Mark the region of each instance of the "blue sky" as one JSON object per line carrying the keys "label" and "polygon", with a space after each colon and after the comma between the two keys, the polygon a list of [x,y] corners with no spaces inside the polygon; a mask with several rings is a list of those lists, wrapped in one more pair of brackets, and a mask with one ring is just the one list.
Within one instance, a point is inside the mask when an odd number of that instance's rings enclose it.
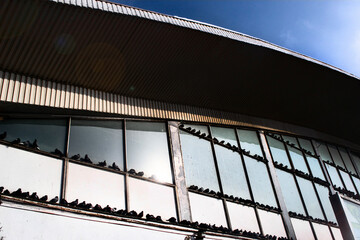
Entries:
{"label": "blue sky", "polygon": [[112,1],[170,15],[179,16],[212,24],[247,34],[270,42],[295,51],[314,58],[339,68],[360,77],[360,0],[305,0],[301,1],[295,0],[175,0],[112,0]]}

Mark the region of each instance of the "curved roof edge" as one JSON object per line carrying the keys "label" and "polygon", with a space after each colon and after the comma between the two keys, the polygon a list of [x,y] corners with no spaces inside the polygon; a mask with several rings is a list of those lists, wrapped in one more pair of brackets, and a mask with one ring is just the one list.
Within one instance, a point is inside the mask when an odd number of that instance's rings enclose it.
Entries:
{"label": "curved roof edge", "polygon": [[50,1],[82,7],[97,9],[108,12],[118,13],[147,19],[169,24],[205,32],[234,40],[268,48],[308,61],[324,66],[354,78],[360,80],[360,77],[345,71],[339,68],[305,55],[258,38],[245,34],[221,27],[199,21],[177,16],[173,16],[125,5],[104,0],[47,0]]}

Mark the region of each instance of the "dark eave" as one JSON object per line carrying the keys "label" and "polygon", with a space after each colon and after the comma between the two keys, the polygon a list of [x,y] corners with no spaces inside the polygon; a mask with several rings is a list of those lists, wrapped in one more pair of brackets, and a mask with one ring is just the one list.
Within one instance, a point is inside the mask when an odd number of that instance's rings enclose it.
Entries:
{"label": "dark eave", "polygon": [[251,37],[211,26],[128,7],[91,0],[66,1],[32,0],[2,0],[0,4],[0,69],[44,79],[130,96],[209,108],[266,118],[312,128],[360,144],[360,129],[356,126],[360,119],[360,111],[358,110],[360,83],[357,78],[340,70],[304,56]]}

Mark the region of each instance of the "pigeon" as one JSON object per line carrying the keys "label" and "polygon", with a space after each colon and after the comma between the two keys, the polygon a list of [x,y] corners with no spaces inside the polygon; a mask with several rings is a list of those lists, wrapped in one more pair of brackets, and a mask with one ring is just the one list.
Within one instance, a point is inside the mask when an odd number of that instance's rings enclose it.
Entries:
{"label": "pigeon", "polygon": [[46,195],[42,197],[38,200],[43,201],[47,201],[48,200],[48,196]]}
{"label": "pigeon", "polygon": [[137,216],[140,218],[142,218],[144,214],[144,212],[142,210]]}
{"label": "pigeon", "polygon": [[16,138],[15,140],[10,143],[12,144],[20,144],[21,142],[20,138]]}
{"label": "pigeon", "polygon": [[130,174],[131,174],[135,175],[136,173],[137,172],[133,169],[131,169],[127,172]]}
{"label": "pigeon", "polygon": [[60,202],[60,204],[64,205],[68,205],[68,203],[65,199],[61,199]]}
{"label": "pigeon", "polygon": [[31,146],[33,146],[31,147],[37,150],[40,150],[39,145],[38,147],[37,139],[35,139]]}
{"label": "pigeon", "polygon": [[75,200],[69,203],[70,206],[76,207],[78,204],[78,199]]}
{"label": "pigeon", "polygon": [[156,219],[156,221],[162,222],[163,221],[161,217],[162,216],[158,216],[154,219]]}
{"label": "pigeon", "polygon": [[20,187],[19,189],[11,193],[12,196],[17,197],[21,197],[22,191]]}
{"label": "pigeon", "polygon": [[107,164],[105,159],[103,162],[100,162],[96,165],[103,167],[105,167]]}
{"label": "pigeon", "polygon": [[80,154],[75,154],[77,155],[74,155],[70,158],[74,160],[79,160],[80,158]]}
{"label": "pigeon", "polygon": [[109,168],[120,171],[120,169],[115,163],[114,161],[113,163],[110,167],[109,165]]}
{"label": "pigeon", "polygon": [[83,160],[83,161],[88,163],[92,163],[91,159],[89,157],[86,153],[85,156]]}
{"label": "pigeon", "polygon": [[102,209],[102,210],[106,212],[111,213],[113,212],[113,210],[108,204],[106,207]]}
{"label": "pigeon", "polygon": [[4,140],[6,138],[7,134],[6,130],[5,133],[4,131],[1,135],[0,133],[0,140]]}
{"label": "pigeon", "polygon": [[5,195],[10,195],[10,193],[8,189],[7,189],[2,193]]}
{"label": "pigeon", "polygon": [[30,195],[29,199],[30,198],[34,200],[39,200],[39,198],[36,192],[34,192]]}
{"label": "pigeon", "polygon": [[136,211],[133,210],[128,213],[126,214],[129,216],[136,217],[138,215]]}
{"label": "pigeon", "polygon": [[63,157],[61,156],[65,156],[64,155],[60,150],[56,148],[54,152],[53,153],[57,155]]}
{"label": "pigeon", "polygon": [[98,204],[97,203],[93,209],[98,211],[102,211],[104,209]]}
{"label": "pigeon", "polygon": [[4,188],[2,185],[0,188],[0,194],[3,192]]}
{"label": "pigeon", "polygon": [[177,221],[178,220],[174,217],[172,217],[167,220],[167,221],[171,223],[176,223]]}
{"label": "pigeon", "polygon": [[19,143],[25,146],[26,147],[32,147],[32,145],[30,141],[26,141],[21,143]]}
{"label": "pigeon", "polygon": [[57,203],[59,199],[57,195],[56,197],[50,200],[50,203]]}
{"label": "pigeon", "polygon": [[156,218],[153,216],[155,215],[147,214],[146,217],[147,220],[154,221]]}

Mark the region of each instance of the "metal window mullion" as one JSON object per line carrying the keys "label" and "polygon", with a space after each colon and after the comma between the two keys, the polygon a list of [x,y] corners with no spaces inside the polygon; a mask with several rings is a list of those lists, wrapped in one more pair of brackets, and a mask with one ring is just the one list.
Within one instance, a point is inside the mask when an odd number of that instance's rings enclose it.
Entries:
{"label": "metal window mullion", "polygon": [[302,149],[299,141],[297,137],[296,136],[296,140],[300,149],[300,151],[301,151],[306,165],[310,175],[313,177],[314,177],[314,174],[313,174],[307,159],[306,155]]}
{"label": "metal window mullion", "polygon": [[355,161],[352,156],[352,155],[348,149],[346,148],[345,148],[347,153],[348,153],[350,159],[353,166],[354,166],[355,172],[357,176],[360,176],[360,170],[356,164],[355,165]]}
{"label": "metal window mullion", "polygon": [[287,233],[289,238],[292,239],[290,238],[296,239],[295,231],[294,230],[285,202],[281,189],[279,181],[276,174],[274,165],[269,146],[267,143],[266,137],[264,131],[260,130],[259,132],[261,145],[262,144],[265,155],[268,160],[268,164],[267,165],[270,175],[271,181],[273,185],[275,193],[275,195],[278,201],[279,206],[282,211],[281,210],[281,215],[283,219],[285,229]]}
{"label": "metal window mullion", "polygon": [[[245,163],[244,157],[242,153],[240,153],[239,152],[242,163],[248,188],[250,195],[252,201],[255,202],[255,200],[252,189],[250,183],[250,179],[248,175],[247,168],[246,164]],[[264,235],[264,233],[261,222],[260,217],[258,211],[258,210],[255,206],[254,209],[255,214],[258,224],[260,231],[260,233]],[[242,149],[241,146],[240,139],[238,135],[237,128],[235,128],[235,134],[238,145],[240,149]],[[262,147],[261,150],[263,151]],[[255,158],[254,160],[256,161]]]}
{"label": "metal window mullion", "polygon": [[[222,185],[219,168],[217,162],[217,161],[214,144],[213,137],[210,142],[213,155],[213,158],[216,172],[219,186],[220,191],[224,196],[224,192],[222,186]],[[228,227],[228,228],[232,229],[230,218],[228,210],[226,203],[226,201],[223,197],[222,199],[223,205],[226,219]],[[211,131],[210,125],[207,125],[208,131],[210,135],[211,136],[212,136]]]}
{"label": "metal window mullion", "polygon": [[314,140],[311,140],[311,142],[313,146],[315,153],[318,157],[319,162],[324,175],[328,183],[330,183],[330,187],[329,185],[331,195],[335,194],[335,191],[330,177],[325,165],[324,161],[323,161],[321,156],[320,156],[317,145],[314,142]]}
{"label": "metal window mullion", "polygon": [[180,219],[180,210],[178,194],[177,189],[176,191],[177,186],[173,184],[175,184],[174,168],[173,153],[173,148],[170,130],[170,125],[168,121],[166,123],[167,145],[168,143],[169,154],[170,166],[172,177],[172,181],[173,187],[172,185],[173,191],[173,193],[175,201],[176,218],[179,219]]}
{"label": "metal window mullion", "polygon": [[169,121],[168,123],[170,142],[172,158],[173,169],[173,173],[175,184],[175,189],[177,202],[178,206],[177,206],[179,221],[185,220],[192,221],[191,210],[189,195],[186,182],[184,165],[181,147],[180,134],[179,127],[180,123],[176,121]]}
{"label": "metal window mullion", "polygon": [[129,176],[127,170],[127,152],[126,133],[126,121],[124,118],[123,123],[123,160],[124,158],[123,164],[123,168],[125,173],[124,176],[125,197],[125,207],[127,212],[131,211],[130,210],[129,197]]}
{"label": "metal window mullion", "polygon": [[67,132],[65,142],[65,149],[61,149],[64,151],[65,150],[64,156],[63,159],[63,164],[62,173],[61,186],[60,197],[59,195],[60,200],[66,198],[67,177],[68,172],[69,158],[68,154],[69,150],[70,138],[70,131],[72,118],[70,117],[69,116],[67,123]]}

